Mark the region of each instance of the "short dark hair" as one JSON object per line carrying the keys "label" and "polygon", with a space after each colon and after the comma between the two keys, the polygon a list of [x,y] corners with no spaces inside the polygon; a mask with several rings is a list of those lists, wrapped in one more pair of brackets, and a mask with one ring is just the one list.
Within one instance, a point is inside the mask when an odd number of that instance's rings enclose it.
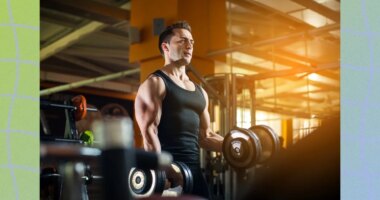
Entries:
{"label": "short dark hair", "polygon": [[158,45],[161,55],[163,55],[163,50],[161,46],[161,44],[165,42],[169,42],[171,38],[173,35],[173,30],[178,28],[181,29],[185,29],[191,32],[191,28],[188,22],[184,21],[177,21],[171,25],[167,26],[165,30],[160,34],[159,39]]}

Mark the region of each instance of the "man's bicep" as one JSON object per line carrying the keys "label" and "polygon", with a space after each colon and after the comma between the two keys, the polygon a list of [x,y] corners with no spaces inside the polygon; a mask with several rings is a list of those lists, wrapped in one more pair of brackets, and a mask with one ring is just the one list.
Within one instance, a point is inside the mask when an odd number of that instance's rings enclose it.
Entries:
{"label": "man's bicep", "polygon": [[210,117],[208,109],[209,104],[208,100],[208,96],[204,89],[202,87],[202,92],[205,99],[205,107],[200,117],[200,128],[203,129],[208,129],[210,126]]}
{"label": "man's bicep", "polygon": [[201,115],[200,118],[200,127],[201,129],[205,129],[209,128],[210,124],[210,116],[207,109],[205,109]]}
{"label": "man's bicep", "polygon": [[200,130],[199,135],[200,133],[199,141],[201,142],[201,146],[203,146],[203,143],[202,143],[204,139],[207,139],[209,130],[210,128],[210,117],[208,112],[208,108],[207,110],[206,108],[200,116]]}
{"label": "man's bicep", "polygon": [[[138,93],[136,97],[135,104],[136,119],[138,120],[139,126],[148,126],[156,120],[158,113],[159,115],[160,105],[161,107],[159,95],[152,85],[152,83],[150,82],[144,82],[140,87]],[[146,128],[148,127],[144,127],[142,128]]]}
{"label": "man's bicep", "polygon": [[147,120],[147,116],[150,116],[151,109],[149,109],[150,105],[149,101],[146,100],[146,97],[138,96],[137,95],[135,102],[135,107],[136,119],[141,129],[145,129],[147,127],[143,127],[146,125],[148,118]]}

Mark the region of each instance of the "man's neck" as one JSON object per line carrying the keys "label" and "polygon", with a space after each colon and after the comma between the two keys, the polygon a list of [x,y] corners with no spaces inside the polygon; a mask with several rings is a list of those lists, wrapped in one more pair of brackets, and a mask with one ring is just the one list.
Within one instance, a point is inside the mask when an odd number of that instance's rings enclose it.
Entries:
{"label": "man's neck", "polygon": [[165,62],[165,64],[164,68],[165,72],[182,80],[183,78],[187,77],[186,72],[186,61],[182,60],[178,60],[180,61],[169,62]]}

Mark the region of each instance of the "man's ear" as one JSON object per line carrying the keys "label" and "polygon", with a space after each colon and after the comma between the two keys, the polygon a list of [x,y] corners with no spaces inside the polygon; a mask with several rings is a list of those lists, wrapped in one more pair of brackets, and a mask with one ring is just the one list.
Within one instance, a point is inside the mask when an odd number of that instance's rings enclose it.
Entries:
{"label": "man's ear", "polygon": [[161,47],[164,52],[167,51],[168,51],[168,43],[164,42],[162,44],[161,42]]}

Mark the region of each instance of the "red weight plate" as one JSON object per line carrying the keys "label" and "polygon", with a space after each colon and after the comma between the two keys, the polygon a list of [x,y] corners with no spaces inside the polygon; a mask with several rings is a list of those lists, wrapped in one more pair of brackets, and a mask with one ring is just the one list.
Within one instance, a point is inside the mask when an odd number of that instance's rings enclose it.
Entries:
{"label": "red weight plate", "polygon": [[72,102],[76,109],[75,112],[75,120],[78,121],[84,118],[86,118],[85,117],[87,113],[87,105],[85,97],[83,95],[79,95],[72,98]]}

